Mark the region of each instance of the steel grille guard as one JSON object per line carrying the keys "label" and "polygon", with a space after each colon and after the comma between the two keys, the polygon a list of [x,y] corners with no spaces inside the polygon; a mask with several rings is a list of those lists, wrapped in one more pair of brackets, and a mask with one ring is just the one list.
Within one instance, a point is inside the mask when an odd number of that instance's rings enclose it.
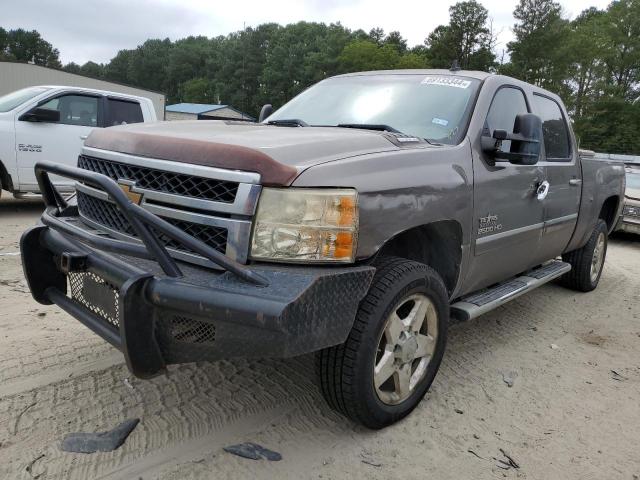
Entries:
{"label": "steel grille guard", "polygon": [[[269,283],[264,277],[195,238],[130,201],[114,180],[102,174],[69,166],[43,161],[36,164],[35,173],[46,207],[42,217],[42,222],[49,227],[59,230],[91,246],[107,251],[156,261],[167,276],[176,278],[184,276],[176,262],[170,255],[153,230],[160,232],[235,275],[244,281],[259,286],[265,286]],[[142,244],[92,235],[81,228],[62,221],[58,218],[69,205],[53,185],[49,177],[49,173],[86,183],[105,192],[131,224]]]}

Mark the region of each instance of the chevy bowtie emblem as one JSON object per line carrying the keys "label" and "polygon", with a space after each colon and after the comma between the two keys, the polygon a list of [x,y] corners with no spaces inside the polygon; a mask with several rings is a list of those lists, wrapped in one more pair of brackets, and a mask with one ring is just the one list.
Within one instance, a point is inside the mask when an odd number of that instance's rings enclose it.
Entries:
{"label": "chevy bowtie emblem", "polygon": [[131,184],[118,182],[118,184],[130,201],[137,205],[141,204],[143,198],[143,194],[132,191],[135,185]]}

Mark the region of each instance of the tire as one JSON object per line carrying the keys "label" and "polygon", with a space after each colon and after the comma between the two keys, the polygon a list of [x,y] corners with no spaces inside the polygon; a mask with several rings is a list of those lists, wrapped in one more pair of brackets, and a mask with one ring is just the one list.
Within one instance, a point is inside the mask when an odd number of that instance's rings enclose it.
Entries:
{"label": "tire", "polygon": [[571,264],[572,270],[561,277],[560,283],[567,287],[578,291],[587,292],[594,290],[597,286],[603,270],[605,261],[608,242],[608,228],[604,220],[599,219],[587,243],[581,248],[562,255],[563,261]]}
{"label": "tire", "polygon": [[[449,312],[449,299],[443,281],[433,269],[421,263],[394,257],[383,257],[377,264],[377,270],[368,293],[361,302],[351,331],[346,341],[342,344],[319,351],[316,355],[316,370],[323,396],[331,407],[354,421],[372,429],[379,429],[394,423],[406,416],[416,407],[428,390],[438,370],[445,350]],[[389,372],[393,372],[387,381],[377,387],[373,382],[386,377]],[[391,319],[392,312],[398,315]],[[399,326],[407,330],[399,330]]]}

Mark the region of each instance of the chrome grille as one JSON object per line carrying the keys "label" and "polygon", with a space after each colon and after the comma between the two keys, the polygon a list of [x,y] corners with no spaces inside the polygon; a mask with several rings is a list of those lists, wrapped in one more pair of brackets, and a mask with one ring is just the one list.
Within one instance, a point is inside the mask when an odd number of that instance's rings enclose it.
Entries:
{"label": "chrome grille", "polygon": [[[77,197],[79,210],[84,217],[119,233],[136,237],[134,230],[124,215],[110,202],[93,197],[78,190]],[[227,232],[226,228],[216,227],[170,218],[163,218],[164,220],[219,251],[225,254],[227,239]],[[156,232],[160,240],[166,247],[187,253],[195,253],[163,234]]]}
{"label": "chrome grille", "polygon": [[130,165],[118,162],[85,155],[81,155],[78,160],[78,167],[103,174],[115,180],[127,180],[135,183],[137,187],[153,191],[177,195],[184,197],[228,203],[232,203],[235,199],[240,184],[234,182],[195,176],[135,165]]}
{"label": "chrome grille", "polygon": [[[106,175],[119,183],[132,194],[136,195],[140,206],[238,262],[245,263],[248,257],[252,220],[261,190],[259,173],[155,159],[83,146],[78,162],[79,167]],[[135,231],[104,190],[81,183],[76,183],[80,216],[87,225],[112,237],[128,240],[135,236]],[[175,258],[204,266],[216,268],[216,264],[206,259],[179,243],[158,232],[154,232]]]}

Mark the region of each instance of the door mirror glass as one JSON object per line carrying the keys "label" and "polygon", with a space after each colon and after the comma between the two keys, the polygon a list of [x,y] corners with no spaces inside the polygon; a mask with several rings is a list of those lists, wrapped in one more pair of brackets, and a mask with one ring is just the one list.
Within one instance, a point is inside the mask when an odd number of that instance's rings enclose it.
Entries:
{"label": "door mirror glass", "polygon": [[[482,143],[483,151],[496,161],[494,162],[506,161],[518,165],[535,165],[539,160],[542,137],[542,121],[537,115],[529,113],[525,113],[516,115],[512,133],[499,129],[494,130],[489,138],[487,131],[483,132]],[[508,150],[502,147],[504,142],[508,142],[509,147]]]}
{"label": "door mirror glass", "polygon": [[47,123],[56,123],[60,121],[60,112],[56,110],[52,109],[45,108],[37,107],[19,117],[20,121],[40,122]]}

